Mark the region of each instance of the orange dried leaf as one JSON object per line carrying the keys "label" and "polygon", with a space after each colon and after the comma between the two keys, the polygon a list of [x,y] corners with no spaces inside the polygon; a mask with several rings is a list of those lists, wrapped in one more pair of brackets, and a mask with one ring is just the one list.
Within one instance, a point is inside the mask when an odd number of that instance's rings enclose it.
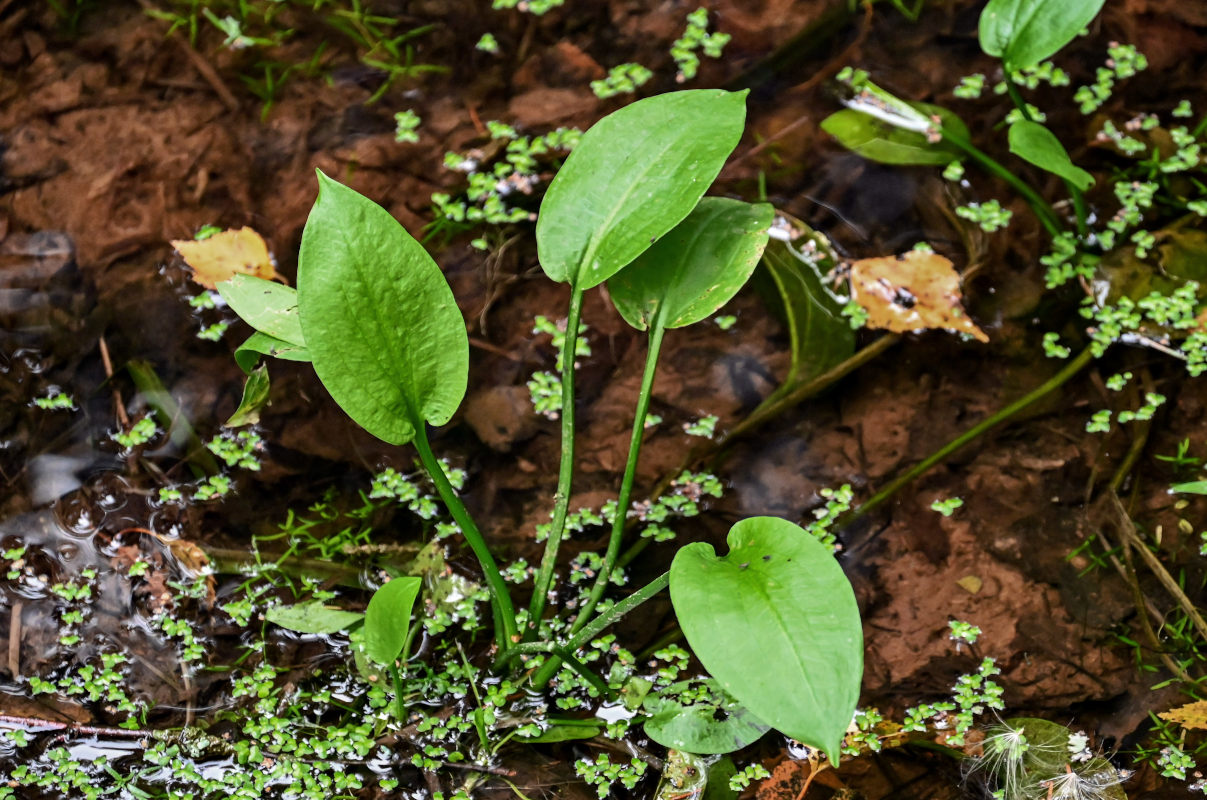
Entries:
{"label": "orange dried leaf", "polygon": [[1186,729],[1207,729],[1207,701],[1197,701],[1157,715],[1161,718],[1177,724]]}
{"label": "orange dried leaf", "polygon": [[283,280],[274,267],[266,243],[258,233],[248,226],[237,230],[227,230],[200,241],[188,240],[173,240],[172,244],[193,271],[193,280],[212,291],[217,284],[239,273],[250,275],[268,280],[277,279]]}
{"label": "orange dried leaf", "polygon": [[868,312],[867,326],[901,333],[924,329],[940,328],[970,335],[982,342],[988,342],[988,337],[967,315],[961,304],[962,296],[959,284],[959,277],[950,260],[933,252],[911,251],[899,257],[882,257],[857,260],[850,265],[851,297]]}

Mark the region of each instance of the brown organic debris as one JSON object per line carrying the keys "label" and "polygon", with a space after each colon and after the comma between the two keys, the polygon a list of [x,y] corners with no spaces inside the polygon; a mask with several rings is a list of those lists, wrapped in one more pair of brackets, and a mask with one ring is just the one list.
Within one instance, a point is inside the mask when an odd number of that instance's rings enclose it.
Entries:
{"label": "brown organic debris", "polygon": [[1161,719],[1178,724],[1184,729],[1207,730],[1207,701],[1198,701],[1158,714]]}
{"label": "brown organic debris", "polygon": [[207,289],[216,289],[217,284],[241,273],[269,280],[284,280],[276,271],[264,239],[252,228],[244,227],[238,230],[227,230],[199,241],[189,240],[173,240],[172,244],[193,271],[193,280]]}
{"label": "brown organic debris", "polygon": [[868,327],[884,329],[899,333],[939,328],[969,335],[981,342],[988,342],[988,336],[969,319],[961,304],[962,298],[958,275],[949,259],[930,251],[914,250],[903,255],[863,259],[850,263],[851,298],[866,310]]}

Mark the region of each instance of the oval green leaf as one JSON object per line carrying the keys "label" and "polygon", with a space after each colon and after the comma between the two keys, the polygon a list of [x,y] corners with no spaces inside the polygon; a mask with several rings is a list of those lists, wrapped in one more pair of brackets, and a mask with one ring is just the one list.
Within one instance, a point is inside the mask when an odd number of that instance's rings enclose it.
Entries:
{"label": "oval green leaf", "polygon": [[586,290],[608,279],[683,219],[695,207],[738,142],[744,128],[746,91],[690,90],[660,95],[637,101],[603,118],[585,133],[551,183],[542,202],[535,232],[541,266],[550,278]]}
{"label": "oval green leaf", "polygon": [[329,634],[344,630],[364,619],[364,614],[327,606],[317,599],[289,606],[275,606],[265,611],[265,617],[268,621],[293,631],[314,634]]}
{"label": "oval green leaf", "polygon": [[1055,135],[1043,125],[1027,120],[1021,120],[1012,124],[1009,130],[1008,139],[1010,152],[1038,167],[1067,180],[1083,192],[1095,182],[1093,176],[1073,163],[1064,147]]}
{"label": "oval green leaf", "polygon": [[304,229],[299,257],[298,292],[301,327],[316,373],[333,398],[350,417],[372,434],[394,445],[409,442],[423,421],[439,426],[449,420],[465,395],[468,370],[468,338],[453,295],[438,266],[419,243],[379,205],[319,172],[320,193]]}
{"label": "oval green leaf", "polygon": [[771,728],[758,719],[749,710],[715,686],[709,701],[683,705],[674,698],[676,690],[684,688],[686,683],[672,685],[658,694],[646,698],[644,705],[650,716],[644,723],[644,730],[650,738],[668,748],[699,754],[722,754],[735,751],[756,741]]}
{"label": "oval green leaf", "polygon": [[1105,0],[990,0],[983,10],[979,22],[979,36],[981,47],[986,54],[1001,58],[1008,72],[1036,65],[1052,56],[1066,45],[1097,16]]}
{"label": "oval green leaf", "polygon": [[859,613],[853,590],[830,550],[794,523],[771,517],[754,517],[737,522],[728,535],[729,554],[719,558],[708,543],[688,544],[676,554],[670,572],[670,596],[683,632],[701,663],[723,688],[762,721],[793,738],[825,751],[835,765],[858,699],[862,670],[862,637]]}
{"label": "oval green leaf", "polygon": [[703,320],[727,303],[749,279],[767,243],[769,228],[774,218],[774,209],[768,204],[752,204],[725,198],[703,198],[692,212],[675,227],[609,280],[608,287],[612,299],[623,318],[636,329],[646,330],[658,319],[664,328],[678,328]]}
{"label": "oval green leaf", "polygon": [[395,577],[377,590],[371,598],[365,613],[363,633],[365,649],[368,657],[378,664],[391,665],[399,657],[407,639],[413,605],[421,589],[423,581],[418,577]]}
{"label": "oval green leaf", "polygon": [[291,287],[245,274],[236,274],[231,278],[218,284],[218,291],[230,308],[255,330],[298,347],[305,347],[298,311],[297,291]]}
{"label": "oval green leaf", "polygon": [[[831,115],[821,122],[821,128],[834,137],[844,146],[864,157],[880,163],[899,165],[945,165],[963,156],[962,151],[947,141],[930,141],[924,133],[898,127],[864,112],[846,108]],[[963,137],[968,138],[968,129],[961,120],[949,111],[940,107],[922,103],[910,103],[909,105],[929,116],[937,114],[941,118],[943,127]]]}

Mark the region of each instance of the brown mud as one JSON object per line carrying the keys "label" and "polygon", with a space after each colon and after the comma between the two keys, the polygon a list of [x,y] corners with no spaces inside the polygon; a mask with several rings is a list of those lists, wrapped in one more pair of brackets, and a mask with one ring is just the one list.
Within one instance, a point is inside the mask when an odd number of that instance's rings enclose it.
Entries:
{"label": "brown mud", "polygon": [[[585,85],[619,61],[640,61],[657,72],[648,93],[675,89],[667,49],[693,4],[576,1],[538,20],[462,0],[379,4],[437,28],[416,44],[421,60],[451,68],[404,84],[367,106],[377,75],[351,61],[332,70],[332,81],[292,79],[266,116],[238,78],[250,65],[209,30],[193,48],[131,2],[97,3],[72,34],[42,3],[0,0],[0,533],[27,536],[49,513],[74,526],[77,565],[133,545],[175,560],[182,554],[119,532],[151,526],[145,494],[157,482],[98,445],[98,432],[117,428],[117,400],[136,412],[137,391],[119,368],[133,359],[148,361],[206,439],[236,407],[243,381],[230,355],[237,331],[218,344],[195,339],[198,323],[181,298],[194,293],[168,242],[207,224],[254,227],[266,237],[286,277],[296,274],[296,250],[320,168],[381,203],[413,233],[430,220],[430,195],[458,188],[458,174],[442,168],[443,153],[485,143],[481,120],[499,119],[536,134],[560,125],[588,126],[616,104],[596,99]],[[1136,608],[1127,581],[1074,552],[1107,523],[1094,502],[1131,447],[1130,431],[1088,434],[1087,416],[1114,403],[1102,380],[1122,368],[1142,372],[1167,398],[1120,493],[1141,528],[1165,532],[1158,554],[1173,561],[1198,548],[1197,536],[1179,530],[1179,518],[1202,519],[1207,501],[1179,510],[1164,489],[1178,474],[1157,458],[1188,437],[1199,456],[1207,436],[1207,385],[1151,351],[1118,348],[1077,379],[908,486],[888,504],[838,534],[864,614],[867,668],[861,704],[890,713],[948,695],[956,678],[988,655],[997,658],[1009,710],[1085,727],[1107,747],[1135,743],[1152,711],[1178,704],[1177,693],[1149,691],[1167,675],[1142,671],[1119,635],[1134,636]],[[736,446],[718,470],[729,489],[691,535],[718,541],[732,520],[755,513],[809,520],[824,488],[850,482],[858,500],[1057,371],[1038,346],[1047,318],[1070,319],[1069,302],[1044,297],[1039,264],[1046,237],[1020,202],[1009,233],[986,237],[951,215],[959,201],[1010,196],[1004,187],[976,178],[962,199],[930,171],[878,167],[843,151],[816,124],[838,106],[825,83],[843,64],[859,65],[900,96],[948,105],[960,75],[991,68],[976,46],[977,4],[935,3],[915,25],[884,3],[844,19],[834,35],[753,86],[747,133],[716,190],[751,198],[762,173],[770,201],[828,233],[852,258],[890,254],[927,239],[965,271],[966,306],[992,340],[987,346],[935,332],[910,336],[818,398],[803,404]],[[438,434],[437,451],[469,470],[468,500],[502,553],[533,557],[532,530],[547,514],[557,472],[558,426],[531,413],[524,382],[553,363],[548,341],[531,335],[532,317],[564,314],[565,292],[542,277],[527,230],[513,246],[488,259],[459,237],[437,251],[475,340],[469,395],[458,419]],[[261,428],[268,448],[262,473],[240,479],[239,498],[218,511],[193,507],[155,526],[202,547],[241,547],[250,533],[331,487],[354,492],[374,469],[411,460],[361,433],[328,401],[307,365],[279,362]],[[709,324],[668,334],[652,409],[666,420],[647,442],[638,493],[678,466],[685,447],[680,424],[710,413],[731,428],[778,384],[788,361],[786,332],[752,291],[731,306],[739,324],[727,332]],[[1169,108],[1182,97],[1204,107],[1207,14],[1193,4],[1130,0],[1114,4],[1067,56],[1076,86],[1093,70],[1108,39],[1136,43],[1152,64],[1110,110],[1121,113]],[[644,345],[596,291],[584,307],[594,354],[581,368],[580,459],[574,506],[605,500],[623,468]],[[819,0],[714,0],[716,26],[734,36],[721,61],[706,59],[694,87],[732,85],[835,4]],[[890,753],[843,768],[840,781],[866,798],[963,796],[958,767],[914,753]],[[25,611],[16,593],[4,592],[0,617],[25,616],[0,632],[0,653],[9,653],[0,711],[21,715],[33,705],[10,670],[31,674],[55,647],[53,621]],[[1076,157],[1095,163],[1080,115],[1058,106],[1051,119]],[[566,764],[539,763],[526,783],[565,797],[589,796],[582,786],[548,788],[573,776]],[[957,107],[975,132],[1001,118],[1008,101],[991,96]],[[423,118],[417,145],[394,142],[392,113],[409,107]],[[970,621],[985,630],[975,649],[956,652],[946,634],[950,619]],[[29,404],[56,386],[77,398],[78,413],[50,415]],[[759,796],[796,797],[802,778],[787,765]],[[498,35],[505,54],[497,59],[472,48],[488,29]],[[1132,796],[1159,796],[1158,781],[1144,772],[1127,787]],[[931,501],[954,497],[966,502],[950,519],[930,510]],[[280,56],[304,62],[315,41],[302,37]],[[168,590],[119,600],[114,619]],[[85,707],[61,703],[58,711],[80,722],[94,721]],[[151,676],[156,701],[170,707],[182,702]],[[1165,612],[1169,603],[1142,573],[1140,583]],[[832,775],[809,791],[839,797]],[[129,646],[156,667],[135,630]],[[118,372],[108,381],[101,340]],[[600,543],[575,540],[569,554]]]}

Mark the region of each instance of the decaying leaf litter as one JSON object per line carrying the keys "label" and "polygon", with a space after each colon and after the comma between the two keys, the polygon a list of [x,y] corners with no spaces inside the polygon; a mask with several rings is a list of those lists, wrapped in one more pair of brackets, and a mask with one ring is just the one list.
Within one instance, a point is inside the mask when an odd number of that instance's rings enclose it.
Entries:
{"label": "decaying leaf litter", "polygon": [[[197,49],[232,90],[236,108],[216,91],[185,50],[134,8],[108,7],[85,17],[79,39],[65,35],[50,13],[0,11],[2,59],[11,69],[0,88],[4,143],[0,220],[4,286],[49,300],[5,310],[4,439],[17,443],[1,456],[5,537],[23,535],[49,507],[60,523],[176,563],[158,540],[129,530],[145,525],[151,510],[138,507],[149,476],[119,477],[115,452],[97,451],[89,429],[113,425],[114,390],[129,402],[137,387],[120,375],[108,383],[100,339],[116,366],[135,358],[150,362],[178,400],[181,413],[208,434],[237,407],[242,381],[226,347],[194,339],[198,325],[180,296],[194,293],[168,245],[208,223],[263,232],[288,276],[311,199],[313,167],[352,177],[359,190],[382,201],[413,232],[426,222],[431,191],[452,188],[458,177],[440,167],[444,152],[482,145],[477,120],[500,119],[538,130],[571,123],[584,128],[610,108],[583,88],[610,66],[608,47],[588,34],[534,24],[529,53],[514,69],[497,69],[478,56],[458,61],[478,35],[447,23],[425,47],[423,58],[456,67],[453,75],[426,79],[418,103],[424,121],[419,144],[395,144],[392,107],[362,105],[372,91],[345,75],[333,87],[297,80],[262,123],[256,100],[239,94],[236,57],[212,41]],[[1149,693],[1114,636],[1133,613],[1127,588],[1104,569],[1077,576],[1089,564],[1082,553],[1070,556],[1099,522],[1084,513],[1085,486],[1096,474],[1111,471],[1128,443],[1084,433],[1084,417],[1103,403],[1092,378],[924,476],[887,509],[840,534],[865,621],[867,671],[862,703],[889,709],[944,695],[955,677],[991,652],[1002,667],[1010,707],[1061,718],[1072,715],[1096,734],[1126,742],[1151,710],[1181,704]],[[723,175],[725,190],[750,198],[764,170],[771,201],[833,237],[854,262],[889,257],[925,240],[965,270],[966,319],[978,323],[989,344],[964,343],[939,333],[908,337],[834,390],[736,444],[720,470],[731,491],[701,520],[699,538],[718,542],[725,517],[769,513],[797,520],[818,504],[821,488],[849,482],[865,494],[1026,390],[1055,369],[1040,357],[1031,321],[1040,312],[1036,233],[1019,213],[1009,237],[986,237],[950,218],[952,188],[926,173],[894,173],[839,151],[807,120],[772,149]],[[456,241],[436,255],[471,326],[475,360],[467,422],[449,430],[445,448],[466,454],[470,502],[498,524],[491,537],[523,553],[552,490],[557,439],[539,419],[520,424],[504,399],[552,357],[547,345],[531,335],[531,317],[565,305],[559,291],[528,280],[532,245],[520,243],[502,252],[484,269],[481,254]],[[172,520],[180,539],[237,551],[249,532],[304,506],[329,486],[353,495],[373,469],[396,456],[348,425],[338,412],[310,402],[315,386],[303,370],[274,373],[273,404],[263,415],[265,466],[219,509],[189,507]],[[735,424],[776,386],[787,367],[784,328],[753,293],[735,302],[738,324],[730,330],[699,328],[690,337],[667,336],[664,367],[653,390],[665,429],[651,434],[640,480],[648,487],[681,463],[680,424],[716,413],[721,428]],[[860,56],[914,97],[960,78],[953,63],[973,56],[974,9],[931,11],[915,26],[878,6],[869,21],[851,20],[832,52],[822,48],[759,89],[751,105],[751,129],[764,138],[805,116],[819,120],[836,107],[819,82],[805,83]],[[574,504],[613,484],[624,461],[628,396],[640,377],[638,341],[599,294],[588,296],[584,312],[595,346],[580,375],[586,477]],[[1102,24],[1120,39],[1135,42],[1167,77],[1168,91],[1191,95],[1203,26],[1192,10],[1159,7],[1109,9]],[[769,3],[757,12],[740,3],[716,3],[722,27],[735,35],[724,62],[705,62],[702,80],[719,85],[741,73],[825,11],[824,3]],[[682,14],[617,4],[565,12],[569,19],[599,24],[653,65],[665,54],[640,51],[677,36]],[[958,793],[951,772],[900,754],[887,755],[888,767],[852,767],[851,783],[873,798],[904,787],[918,797]],[[1174,453],[1180,440],[1203,441],[1199,381],[1175,380],[1156,371],[1174,410],[1155,428],[1147,453]],[[1132,513],[1168,536],[1198,508],[1178,509],[1159,481],[1172,474],[1165,464],[1144,456],[1155,478],[1139,484]],[[56,386],[80,402],[85,422],[48,419],[27,405]],[[144,684],[165,708],[181,705],[178,676],[154,675],[154,652],[132,641],[147,663]],[[948,618],[971,620],[985,629],[976,654],[952,652]],[[15,708],[28,708],[12,670],[37,672],[37,659],[10,660],[6,688]],[[39,617],[23,610],[20,652],[54,632],[38,632]],[[966,506],[949,519],[929,510],[933,500],[961,496]],[[1143,351],[1114,355],[1122,367],[1147,367]],[[433,19],[465,18],[455,3],[438,4]],[[79,705],[57,709],[81,723],[97,722]],[[476,447],[492,435],[497,454]]]}

